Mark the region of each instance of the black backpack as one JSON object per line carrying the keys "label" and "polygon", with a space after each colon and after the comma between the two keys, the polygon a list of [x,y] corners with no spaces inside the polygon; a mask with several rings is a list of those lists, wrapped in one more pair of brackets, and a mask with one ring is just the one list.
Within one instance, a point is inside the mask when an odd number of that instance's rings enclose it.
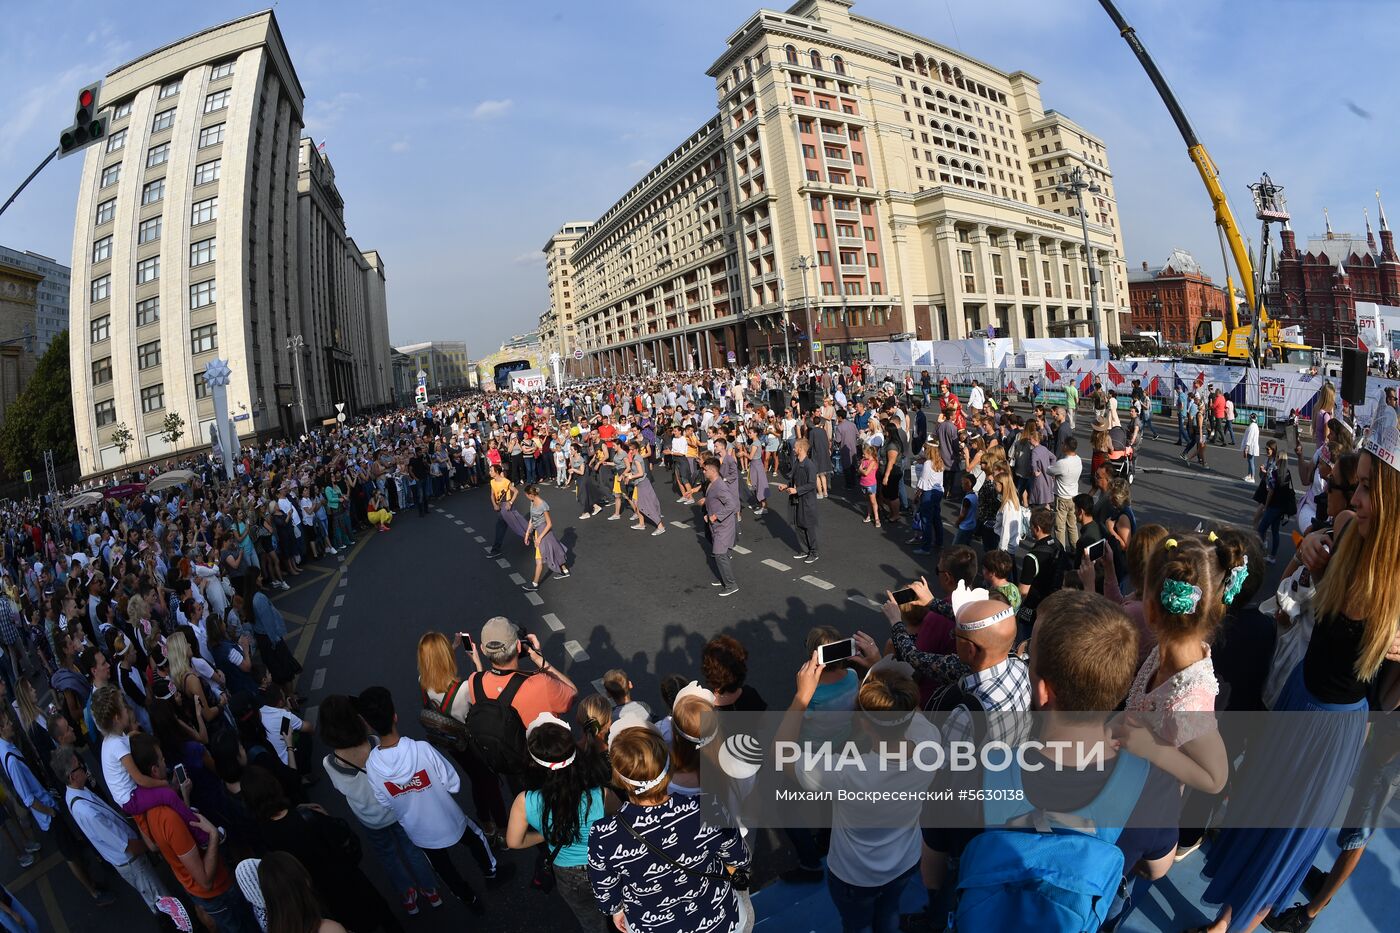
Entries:
{"label": "black backpack", "polygon": [[442,750],[449,752],[460,752],[466,750],[468,733],[465,725],[451,715],[451,710],[462,684],[461,680],[454,680],[449,686],[441,702],[437,704],[433,703],[425,690],[421,690],[422,707],[419,716],[420,723],[426,734],[429,743]]}
{"label": "black backpack", "polygon": [[487,697],[484,686],[484,672],[477,675],[472,684],[472,701],[465,719],[469,745],[490,769],[501,775],[518,774],[524,772],[527,759],[525,726],[513,705],[514,698],[529,675],[518,671],[494,672],[509,677],[508,684],[499,696],[494,699]]}

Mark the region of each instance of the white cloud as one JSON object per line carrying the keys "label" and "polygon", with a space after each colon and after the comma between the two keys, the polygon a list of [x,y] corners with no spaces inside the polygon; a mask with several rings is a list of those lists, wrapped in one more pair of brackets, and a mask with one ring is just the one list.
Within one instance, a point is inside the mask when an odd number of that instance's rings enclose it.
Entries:
{"label": "white cloud", "polygon": [[538,250],[532,250],[518,255],[512,260],[515,265],[528,265],[543,262],[544,256],[543,252]]}
{"label": "white cloud", "polygon": [[390,149],[392,152],[399,153],[407,152],[410,148],[410,143],[406,140],[399,140],[391,144]]}
{"label": "white cloud", "polygon": [[472,112],[473,119],[492,119],[504,115],[514,107],[513,99],[504,99],[502,100],[485,100],[476,105]]}
{"label": "white cloud", "polygon": [[304,133],[308,135],[323,135],[333,128],[347,115],[358,108],[362,100],[361,95],[354,92],[342,91],[330,98],[319,98],[308,102],[305,112],[305,122]]}

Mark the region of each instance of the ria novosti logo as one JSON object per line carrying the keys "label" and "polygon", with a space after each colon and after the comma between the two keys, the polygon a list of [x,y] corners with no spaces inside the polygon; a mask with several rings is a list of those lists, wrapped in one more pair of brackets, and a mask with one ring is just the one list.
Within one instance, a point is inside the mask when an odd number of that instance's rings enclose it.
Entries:
{"label": "ria novosti logo", "polygon": [[737,780],[746,780],[755,776],[760,769],[765,758],[763,745],[754,737],[745,733],[735,733],[730,735],[723,741],[717,757],[721,769],[729,776]]}

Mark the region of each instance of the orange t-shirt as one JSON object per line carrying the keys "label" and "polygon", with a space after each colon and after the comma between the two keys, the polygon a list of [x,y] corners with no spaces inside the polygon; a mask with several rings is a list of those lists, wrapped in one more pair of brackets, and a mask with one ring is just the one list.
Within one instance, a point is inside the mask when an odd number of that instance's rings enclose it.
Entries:
{"label": "orange t-shirt", "polygon": [[[512,704],[526,727],[542,712],[547,711],[559,716],[565,715],[572,704],[576,693],[554,677],[544,673],[536,673],[526,677],[517,692]],[[487,696],[493,699],[499,697],[507,686],[508,677],[487,672],[483,674],[472,674],[466,686],[470,698],[475,701],[475,679],[484,677],[484,689]]]}
{"label": "orange t-shirt", "polygon": [[174,809],[164,806],[159,806],[134,817],[140,829],[157,845],[181,884],[191,895],[205,899],[216,897],[224,893],[232,886],[233,880],[221,857],[218,861],[210,886],[206,888],[198,886],[179,857],[197,846],[188,828]]}

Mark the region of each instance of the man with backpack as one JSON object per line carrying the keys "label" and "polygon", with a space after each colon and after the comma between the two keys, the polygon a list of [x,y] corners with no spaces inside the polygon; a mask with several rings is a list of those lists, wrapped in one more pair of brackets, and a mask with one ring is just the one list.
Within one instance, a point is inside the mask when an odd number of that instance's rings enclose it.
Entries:
{"label": "man with backpack", "polygon": [[[1113,710],[1128,693],[1138,666],[1136,627],[1122,610],[1096,594],[1061,589],[1041,603],[1031,643],[1031,704],[1041,716],[1037,747],[1026,750],[1024,771],[1016,757],[1001,771],[986,771],[985,788],[1000,798],[983,804],[987,828],[968,843],[960,862],[953,930],[1018,929],[1092,933],[1108,922],[1127,871],[1135,870],[1149,878],[1161,878],[1173,862],[1181,796],[1176,779],[1134,755],[1115,748],[1109,722]],[[1054,866],[1073,866],[1070,872],[1056,871]]]}
{"label": "man with backpack", "polygon": [[[486,670],[471,674],[466,681],[471,703],[465,721],[471,746],[484,763],[507,781],[513,795],[521,790],[520,781],[529,760],[525,744],[525,726],[545,711],[560,717],[566,715],[577,695],[577,688],[570,678],[543,658],[538,639],[533,633],[523,637],[518,627],[503,616],[498,616],[486,621],[479,642],[481,659],[488,665]],[[537,667],[532,671],[521,670],[521,653],[529,653]]]}

